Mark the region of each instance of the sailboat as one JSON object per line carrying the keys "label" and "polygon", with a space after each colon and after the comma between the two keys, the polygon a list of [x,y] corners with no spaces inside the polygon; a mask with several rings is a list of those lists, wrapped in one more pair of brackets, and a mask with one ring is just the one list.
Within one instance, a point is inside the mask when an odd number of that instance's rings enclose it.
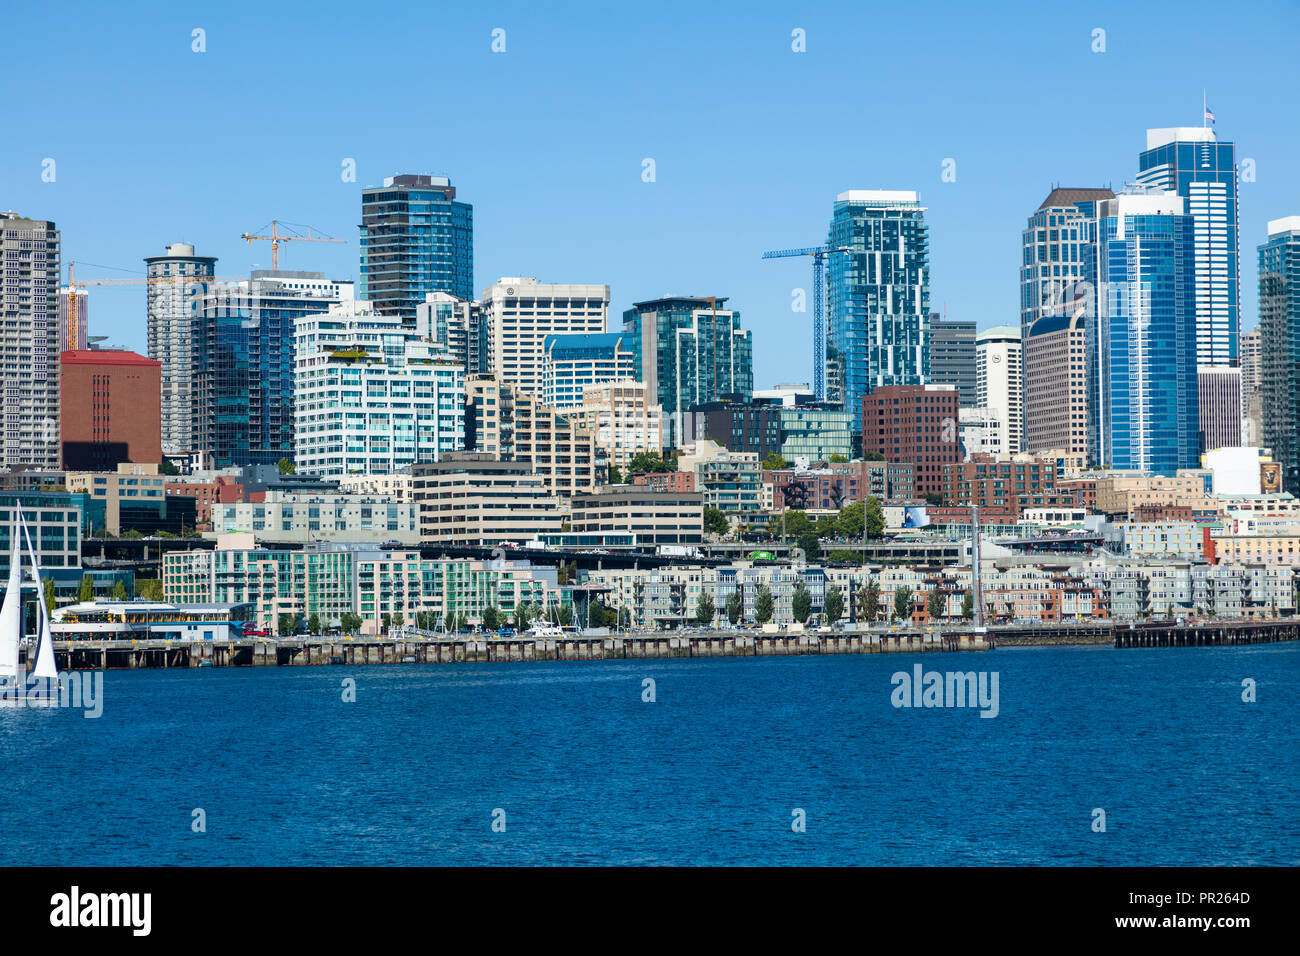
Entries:
{"label": "sailboat", "polygon": [[[36,699],[57,694],[58,673],[55,661],[48,609],[45,604],[38,561],[22,511],[21,503],[16,501],[10,536],[11,549],[9,578],[0,612],[0,688],[16,688],[20,697]],[[36,588],[37,634],[33,657],[35,662],[30,674],[41,682],[31,689],[27,685],[27,673],[19,665],[19,650],[22,634],[22,563],[24,544],[29,559]]]}

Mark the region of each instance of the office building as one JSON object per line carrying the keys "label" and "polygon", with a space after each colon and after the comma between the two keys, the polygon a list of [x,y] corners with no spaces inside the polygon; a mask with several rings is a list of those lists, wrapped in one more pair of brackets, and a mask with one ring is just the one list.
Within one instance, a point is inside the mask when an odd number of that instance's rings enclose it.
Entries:
{"label": "office building", "polygon": [[482,293],[482,320],[487,346],[487,375],[541,396],[544,383],[547,337],[566,335],[599,335],[607,332],[610,290],[608,285],[542,283],[531,277],[500,278]]}
{"label": "office building", "polygon": [[1199,365],[1197,369],[1200,446],[1201,451],[1240,447],[1242,432],[1242,379],[1240,367]]}
{"label": "office building", "polygon": [[542,377],[542,401],[550,407],[565,408],[581,404],[585,388],[615,381],[634,379],[635,365],[632,351],[625,344],[623,335],[618,333],[589,334],[550,335],[545,338]]}
{"label": "office building", "polygon": [[827,257],[827,401],[851,413],[854,434],[862,434],[862,400],[877,388],[900,385],[922,385],[931,379],[929,232],[915,190],[848,190],[837,195],[828,234],[828,245],[851,250]]}
{"label": "office building", "polygon": [[637,549],[652,550],[661,545],[697,545],[703,542],[703,519],[704,497],[702,493],[657,491],[638,485],[603,486],[591,492],[575,495],[570,502],[572,531],[576,534],[602,534],[629,533],[634,535]]}
{"label": "office building", "polygon": [[1244,445],[1259,446],[1262,440],[1262,370],[1261,331],[1257,329],[1239,336],[1239,357],[1242,379],[1242,402],[1243,406],[1242,441]]}
{"label": "office building", "polygon": [[329,311],[296,318],[295,459],[300,470],[334,478],[349,474],[386,474],[398,472],[416,462],[437,461],[442,454],[465,447],[465,394],[463,365],[442,357],[396,315],[379,313],[366,301],[349,301],[330,306]]}
{"label": "office building", "polygon": [[1027,341],[1033,324],[1043,317],[1084,315],[1092,309],[1091,276],[1086,270],[1086,250],[1091,241],[1089,221],[1095,217],[1097,202],[1114,198],[1113,190],[1106,188],[1054,187],[1028,220],[1026,229],[1022,231],[1022,262],[1020,270],[1021,304],[1021,338]]}
{"label": "office building", "polygon": [[703,502],[706,507],[713,507],[729,515],[750,516],[769,509],[764,506],[769,502],[771,489],[763,480],[763,471],[759,457],[755,453],[733,452],[710,440],[700,439],[687,446],[678,459],[679,470],[694,473],[694,490],[703,494]]}
{"label": "office building", "polygon": [[536,539],[543,533],[559,533],[563,521],[559,498],[553,494],[543,476],[536,474],[527,462],[499,460],[495,455],[470,452],[445,454],[438,463],[421,463],[412,467],[412,498],[417,506],[421,541],[470,546],[492,546],[507,540],[518,545]]}
{"label": "office building", "polygon": [[661,408],[652,401],[648,387],[644,383],[631,379],[585,387],[582,404],[565,410],[565,417],[576,427],[593,435],[598,459],[603,458],[610,470],[617,469],[621,475],[626,475],[633,458],[640,454],[660,455],[663,447],[662,436],[663,418]]}
{"label": "office building", "polygon": [[360,273],[357,297],[371,303],[378,314],[398,316],[408,323],[414,323],[417,309],[429,293],[444,292],[466,301],[473,298],[473,206],[456,198],[456,190],[447,177],[426,175],[399,175],[385,178],[381,187],[368,187],[362,190],[362,221],[360,225]]}
{"label": "office building", "polygon": [[102,533],[115,538],[132,530],[146,535],[164,531],[175,536],[194,531],[197,519],[197,507],[193,498],[166,494],[166,477],[159,474],[158,463],[119,463],[115,471],[67,472],[64,483],[69,492],[85,494],[104,504]]}
{"label": "office building", "polygon": [[930,374],[925,383],[954,385],[957,389],[961,408],[971,408],[977,405],[976,340],[976,321],[953,320],[932,315],[930,329]]}
{"label": "office building", "polygon": [[12,212],[0,212],[0,256],[5,264],[0,283],[0,385],[3,389],[4,428],[2,442],[2,465],[9,467],[24,465],[55,469],[60,467],[59,319],[58,314],[60,274],[60,233],[53,222],[25,218]]}
{"label": "office building", "polygon": [[751,332],[740,327],[740,312],[725,308],[726,297],[669,297],[636,303],[624,313],[624,331],[634,354],[635,378],[646,383],[665,416],[664,448],[674,448],[683,442],[683,419],[687,412],[699,405],[733,396],[747,402],[753,391],[753,357]]}
{"label": "office building", "polygon": [[1091,414],[1089,449],[1100,466],[1170,475],[1182,468],[1195,467],[1199,459],[1199,407],[1198,402],[1194,222],[1182,197],[1170,192],[1133,190],[1098,204],[1098,243],[1089,253],[1099,280],[1096,366],[1098,402]]}
{"label": "office building", "polygon": [[158,464],[162,461],[161,440],[161,363],[126,350],[72,350],[61,353],[61,434],[63,463],[67,470],[108,471],[125,462]]}
{"label": "office building", "polygon": [[976,340],[976,398],[978,407],[987,409],[992,416],[1006,423],[1007,451],[1013,454],[1023,451],[1023,405],[1024,385],[1022,340],[1019,331],[1011,326],[997,326],[978,334]]}
{"label": "office building", "polygon": [[1024,342],[1025,412],[1025,449],[1035,454],[1051,450],[1073,455],[1087,455],[1087,447],[1089,396],[1087,319],[1082,312],[1071,315],[1044,315],[1034,321]]}
{"label": "office building", "polygon": [[1300,215],[1269,221],[1267,241],[1258,247],[1259,293],[1259,327],[1261,362],[1260,381],[1262,412],[1262,444],[1272,450],[1274,460],[1280,464],[1283,489],[1293,494],[1300,494]]}
{"label": "office building", "polygon": [[148,357],[161,362],[161,442],[164,456],[190,455],[198,450],[194,428],[196,402],[195,371],[197,330],[194,323],[198,301],[213,285],[216,257],[197,256],[193,244],[174,243],[166,246],[164,255],[145,258],[149,281],[146,287]]}
{"label": "office building", "polygon": [[959,411],[958,394],[954,386],[899,385],[878,388],[862,399],[862,453],[864,458],[879,456],[880,460],[912,464],[914,469],[914,487],[916,495],[941,494],[943,490],[943,465],[961,462],[963,457],[959,437]]}
{"label": "office building", "polygon": [[683,443],[690,443],[702,438],[711,440],[734,452],[754,452],[761,460],[776,453],[788,461],[806,459],[809,464],[827,461],[833,456],[851,458],[854,451],[849,413],[814,402],[811,389],[799,392],[770,390],[766,393],[757,392],[751,401],[726,400],[699,405],[685,415],[683,421]]}

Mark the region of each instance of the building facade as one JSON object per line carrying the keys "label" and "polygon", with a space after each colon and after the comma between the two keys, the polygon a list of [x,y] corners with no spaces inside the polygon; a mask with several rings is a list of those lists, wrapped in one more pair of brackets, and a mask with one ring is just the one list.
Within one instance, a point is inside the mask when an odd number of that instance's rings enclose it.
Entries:
{"label": "building facade", "polygon": [[1053,450],[1072,455],[1087,455],[1089,401],[1087,319],[1083,313],[1072,315],[1044,315],[1034,321],[1025,340],[1025,449],[1033,454]]}
{"label": "building facade", "polygon": [[1020,332],[1012,326],[996,326],[978,334],[976,340],[977,359],[976,364],[976,405],[987,410],[992,416],[1006,423],[1007,435],[1007,449],[1012,455],[1023,451],[1024,421],[1023,409],[1024,379],[1023,346]]}
{"label": "building facade", "polygon": [[976,337],[977,333],[976,322],[972,320],[952,320],[932,314],[930,328],[930,373],[926,384],[947,384],[957,387],[960,407],[968,408],[977,406]]}
{"label": "building facade", "polygon": [[545,479],[524,462],[500,460],[489,454],[461,452],[445,455],[436,463],[422,463],[412,467],[412,497],[417,507],[422,541],[472,546],[495,545],[507,540],[516,544],[537,539],[541,533],[559,533],[562,525],[560,499],[552,493]]}
{"label": "building facade", "polygon": [[878,388],[862,399],[862,457],[912,464],[914,469],[914,487],[916,495],[943,494],[943,465],[959,463],[963,457],[959,437],[959,405],[957,390],[950,386],[897,385]]}
{"label": "building facade", "polygon": [[605,334],[608,326],[609,285],[542,283],[531,277],[500,278],[482,293],[482,320],[487,347],[487,375],[542,397],[547,339],[552,336]]}
{"label": "building facade", "polygon": [[1280,464],[1284,490],[1300,495],[1300,215],[1270,221],[1267,241],[1258,247],[1259,291],[1259,330],[1261,341],[1261,368],[1262,442],[1265,447],[1271,448],[1274,460]]}
{"label": "building facade", "polygon": [[615,381],[635,379],[635,365],[632,351],[625,346],[623,335],[616,333],[591,334],[547,335],[544,340],[541,398],[546,405],[556,408],[569,408],[583,403],[585,389]]}
{"label": "building facade", "polygon": [[649,389],[643,382],[628,379],[585,388],[581,405],[565,410],[565,417],[576,427],[593,435],[598,459],[603,458],[609,468],[626,475],[633,458],[639,454],[659,455],[663,447],[662,431],[663,423],[662,409],[653,400]]}
{"label": "building facade", "polygon": [[124,462],[161,464],[161,363],[126,350],[78,350],[61,353],[62,452],[64,467],[70,470],[109,470]]}
{"label": "building facade", "polygon": [[602,534],[625,533],[634,535],[638,549],[649,550],[661,545],[694,546],[703,542],[703,493],[654,491],[644,486],[632,485],[603,486],[594,492],[575,495],[570,503],[572,531],[577,534]]}
{"label": "building facade", "polygon": [[2,439],[2,464],[9,467],[24,465],[55,469],[60,467],[61,444],[60,440],[59,341],[60,234],[54,222],[26,218],[11,212],[0,212],[0,255],[5,265],[0,280],[0,348],[3,352],[0,368],[0,385],[3,389],[4,428]]}

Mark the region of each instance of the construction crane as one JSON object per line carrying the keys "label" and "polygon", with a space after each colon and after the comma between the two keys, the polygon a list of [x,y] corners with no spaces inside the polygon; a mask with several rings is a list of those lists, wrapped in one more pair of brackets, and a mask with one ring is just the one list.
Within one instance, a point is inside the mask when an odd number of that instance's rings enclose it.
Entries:
{"label": "construction crane", "polygon": [[78,290],[91,285],[100,286],[143,285],[150,286],[167,283],[178,284],[241,281],[238,277],[188,275],[137,276],[116,278],[80,280],[75,277],[75,261],[70,260],[68,266],[68,280],[64,288],[68,294],[68,317],[69,339],[73,341],[79,340],[79,336],[74,338],[73,332],[80,323]]}
{"label": "construction crane", "polygon": [[807,256],[813,259],[813,297],[814,301],[813,330],[813,382],[816,401],[823,403],[826,399],[826,364],[827,360],[824,313],[824,259],[831,254],[852,251],[849,246],[825,246],[768,251],[762,254],[762,259],[771,259]]}
{"label": "construction crane", "polygon": [[[286,241],[300,241],[338,243],[345,243],[346,240],[323,236],[311,236],[311,227],[305,226],[298,227],[306,230],[306,235],[295,232],[286,235],[278,232],[278,220],[272,220],[270,224],[270,234],[241,234],[241,238],[249,242],[256,240],[267,240],[271,241],[272,257],[272,271],[278,271],[278,259],[279,243]],[[293,228],[295,224],[285,224]]]}

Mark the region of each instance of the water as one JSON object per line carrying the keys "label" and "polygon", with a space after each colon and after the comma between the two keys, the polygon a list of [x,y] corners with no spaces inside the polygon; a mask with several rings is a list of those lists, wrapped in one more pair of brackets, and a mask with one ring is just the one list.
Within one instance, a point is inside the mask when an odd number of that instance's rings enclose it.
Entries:
{"label": "water", "polygon": [[[0,710],[0,816],[8,825],[0,850],[2,865],[224,864],[1300,864],[1300,752],[1295,729],[1300,707],[1300,645],[1194,649],[1010,648],[987,653],[625,662],[224,669],[108,672],[102,718],[84,720],[79,711]],[[986,720],[974,710],[894,709],[890,677],[920,661],[926,669],[998,671],[1000,716]],[[1258,703],[1243,703],[1241,681],[1256,679]],[[1093,808],[1105,809],[1107,833],[1092,832]],[[807,832],[791,832],[793,809],[806,811]],[[343,703],[341,681],[356,679],[356,702]],[[645,677],[656,680],[656,703],[641,702]],[[506,832],[492,832],[492,813],[505,810]],[[206,833],[191,829],[196,807],[206,814]]]}

